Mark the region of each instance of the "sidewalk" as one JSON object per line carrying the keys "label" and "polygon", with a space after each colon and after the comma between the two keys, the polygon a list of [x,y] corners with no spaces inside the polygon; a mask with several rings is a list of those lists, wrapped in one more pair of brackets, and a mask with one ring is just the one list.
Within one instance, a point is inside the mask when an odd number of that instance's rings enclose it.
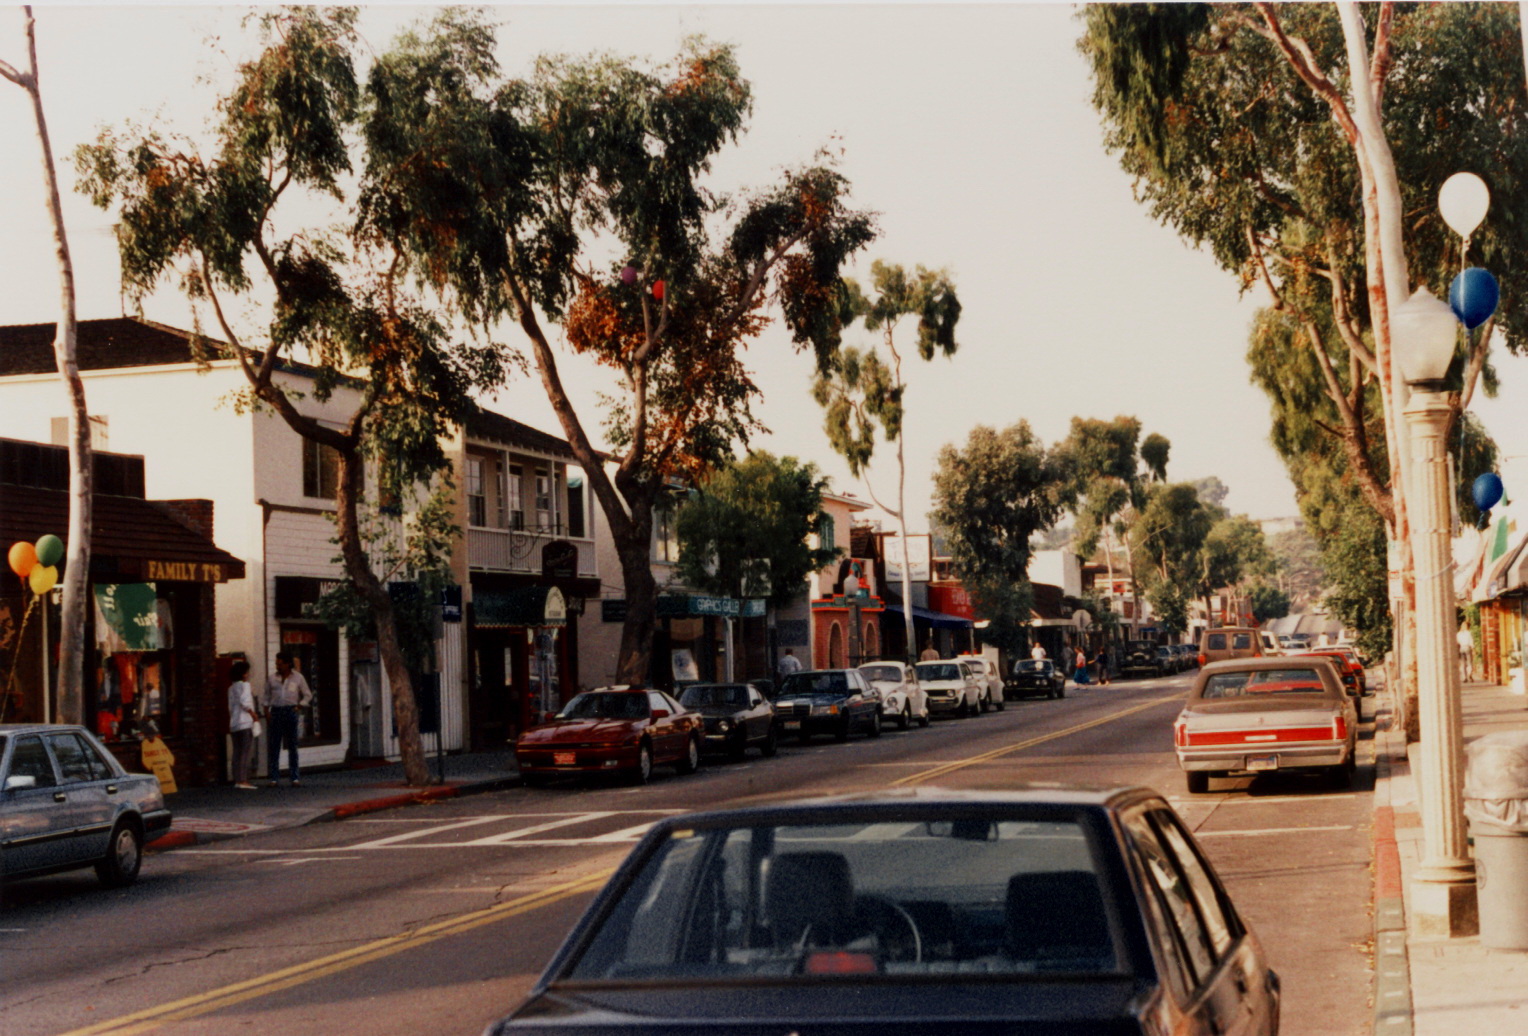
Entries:
{"label": "sidewalk", "polygon": [[[1404,899],[1421,855],[1421,831],[1414,766],[1417,745],[1408,753],[1403,732],[1392,727],[1393,710],[1382,708],[1375,727],[1376,770],[1374,840],[1376,946],[1375,1033],[1381,1036],[1447,1036],[1528,1032],[1528,953],[1482,948],[1478,938],[1422,938],[1407,931]],[[1491,684],[1465,684],[1462,699],[1465,743],[1492,731],[1528,728],[1528,699]]]}
{"label": "sidewalk", "polygon": [[[352,815],[516,786],[520,780],[512,752],[447,755],[444,761],[445,783],[425,788],[409,788],[404,781],[401,763],[367,768],[302,772],[301,785],[270,787],[260,780],[255,791],[237,789],[227,785],[185,789],[167,797],[173,818],[171,830],[150,844],[149,849],[160,850],[347,817]],[[431,775],[439,773],[437,759],[428,759]]]}

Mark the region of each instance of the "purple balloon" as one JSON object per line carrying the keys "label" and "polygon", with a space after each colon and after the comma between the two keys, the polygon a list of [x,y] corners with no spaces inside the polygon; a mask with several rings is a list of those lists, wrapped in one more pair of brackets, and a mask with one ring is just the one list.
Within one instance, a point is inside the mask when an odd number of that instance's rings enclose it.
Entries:
{"label": "purple balloon", "polygon": [[634,266],[628,264],[623,267],[620,273],[621,282],[628,286],[634,284],[638,276],[638,272]]}
{"label": "purple balloon", "polygon": [[1493,275],[1483,268],[1471,267],[1462,271],[1452,281],[1449,292],[1449,304],[1455,315],[1471,331],[1488,320],[1496,310],[1499,300],[1499,286]]}

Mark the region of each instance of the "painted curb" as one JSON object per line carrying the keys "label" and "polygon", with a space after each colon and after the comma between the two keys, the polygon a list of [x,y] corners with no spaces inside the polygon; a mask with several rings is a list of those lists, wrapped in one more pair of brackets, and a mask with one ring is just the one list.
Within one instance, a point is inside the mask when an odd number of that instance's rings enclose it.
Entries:
{"label": "painted curb", "polygon": [[1392,742],[1396,732],[1389,725],[1395,714],[1393,704],[1383,715],[1385,722],[1382,730],[1378,714],[1375,729],[1375,808],[1372,826],[1374,882],[1373,900],[1374,922],[1374,1033],[1378,1036],[1412,1036],[1414,1030],[1401,858],[1395,832],[1394,814],[1390,792]]}

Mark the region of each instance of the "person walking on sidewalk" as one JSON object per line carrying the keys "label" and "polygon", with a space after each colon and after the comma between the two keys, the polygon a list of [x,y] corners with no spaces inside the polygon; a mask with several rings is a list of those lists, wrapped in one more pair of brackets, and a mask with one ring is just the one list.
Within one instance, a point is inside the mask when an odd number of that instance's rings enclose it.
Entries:
{"label": "person walking on sidewalk", "polygon": [[267,740],[268,777],[273,786],[279,783],[279,760],[282,743],[287,745],[289,778],[293,786],[300,786],[298,747],[298,710],[306,707],[312,699],[312,691],[302,674],[294,669],[292,656],[287,651],[276,654],[276,673],[266,678],[264,702],[270,727]]}
{"label": "person walking on sidewalk", "polygon": [[232,742],[232,762],[235,787],[244,790],[253,790],[255,786],[250,781],[250,768],[252,760],[255,733],[254,726],[258,718],[250,685],[247,679],[250,665],[242,660],[233,663],[230,670],[231,683],[228,692],[229,730]]}
{"label": "person walking on sidewalk", "polygon": [[1456,639],[1459,655],[1459,661],[1462,681],[1469,682],[1474,680],[1474,646],[1473,639],[1469,626],[1465,624],[1460,626]]}

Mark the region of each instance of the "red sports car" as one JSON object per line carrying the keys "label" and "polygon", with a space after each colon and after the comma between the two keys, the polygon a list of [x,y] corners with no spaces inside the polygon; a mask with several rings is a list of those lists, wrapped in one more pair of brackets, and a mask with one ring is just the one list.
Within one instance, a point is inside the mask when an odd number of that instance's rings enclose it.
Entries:
{"label": "red sports car", "polygon": [[618,773],[628,775],[639,784],[647,782],[655,765],[673,765],[679,774],[693,773],[699,766],[704,727],[702,716],[689,711],[662,691],[623,687],[594,689],[577,695],[546,725],[530,729],[516,740],[516,758],[522,778],[529,785],[559,774]]}

